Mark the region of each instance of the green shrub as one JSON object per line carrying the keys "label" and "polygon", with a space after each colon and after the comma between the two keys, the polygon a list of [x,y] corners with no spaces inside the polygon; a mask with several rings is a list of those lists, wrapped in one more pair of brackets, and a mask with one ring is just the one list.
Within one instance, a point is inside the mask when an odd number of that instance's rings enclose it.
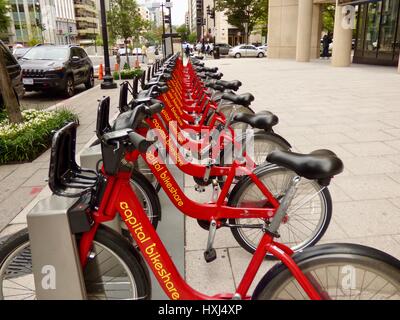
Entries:
{"label": "green shrub", "polygon": [[131,69],[129,64],[126,62],[125,63],[123,67],[123,70],[130,70]]}
{"label": "green shrub", "polygon": [[21,162],[32,161],[47,149],[51,144],[51,140],[54,130],[58,130],[67,122],[74,121],[78,121],[77,116],[69,110],[63,109],[53,111],[37,110],[28,110],[22,111],[24,122],[19,124],[12,124],[6,119],[0,120],[0,164],[15,162]]}
{"label": "green shrub", "polygon": [[2,122],[5,118],[6,120],[7,115],[5,110],[1,110],[0,108],[0,122]]}
{"label": "green shrub", "polygon": [[115,80],[119,80],[119,72],[118,71],[114,71],[113,74],[113,79]]}
{"label": "green shrub", "polygon": [[141,75],[143,71],[140,69],[132,69],[130,70],[121,70],[121,79],[124,80],[128,79],[132,79],[136,76],[140,76]]}

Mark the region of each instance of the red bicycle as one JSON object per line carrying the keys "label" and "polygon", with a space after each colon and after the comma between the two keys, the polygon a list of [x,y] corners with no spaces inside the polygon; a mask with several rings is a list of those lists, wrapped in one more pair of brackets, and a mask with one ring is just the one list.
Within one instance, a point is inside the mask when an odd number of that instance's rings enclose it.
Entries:
{"label": "red bicycle", "polygon": [[[76,140],[76,124],[70,123],[60,130],[53,139],[49,184],[54,193],[64,196],[79,196],[74,208],[82,208],[82,215],[76,215],[80,226],[86,225],[86,231],[76,235],[88,299],[151,299],[149,268],[168,297],[174,300],[185,299],[342,299],[400,299],[400,261],[385,253],[368,247],[351,244],[329,244],[316,246],[294,254],[288,247],[274,240],[279,234],[279,229],[296,188],[302,176],[325,180],[327,184],[332,176],[343,169],[339,159],[325,158],[309,155],[297,155],[281,152],[273,152],[268,160],[296,167],[299,175],[292,179],[271,224],[264,226],[262,238],[235,292],[207,296],[190,287],[180,275],[158,235],[147,217],[130,185],[130,172],[120,171],[120,162],[127,152],[137,151],[145,152],[151,144],[138,134],[128,130],[109,132],[102,137],[104,166],[103,171],[97,173],[79,168],[75,162],[74,155]],[[29,242],[27,230],[23,230],[12,237],[0,248],[0,297],[4,299],[34,297],[33,275],[28,270],[22,275],[11,271],[16,262],[29,252]],[[137,249],[122,237],[101,224],[114,218],[118,212],[137,244]],[[267,252],[281,261],[266,273],[250,297],[249,288]],[[324,165],[315,167],[316,162]],[[19,290],[16,297],[15,288]]]}
{"label": "red bicycle", "polygon": [[[156,150],[150,150],[146,153],[140,154],[142,161],[150,168],[152,175],[160,185],[176,208],[186,215],[197,219],[200,226],[209,231],[211,237],[219,227],[228,227],[239,244],[250,253],[254,253],[263,234],[262,230],[264,223],[270,223],[292,178],[296,175],[294,171],[286,168],[269,165],[264,165],[254,169],[254,165],[244,165],[242,157],[234,160],[232,165],[225,166],[210,162],[207,166],[186,161],[185,155],[179,149],[177,143],[178,139],[176,135],[170,138],[170,134],[159,119],[157,115],[163,112],[163,103],[156,103],[147,107],[143,104],[128,112],[121,114],[116,120],[113,127],[117,129],[131,129],[143,134],[143,128],[138,127],[145,120],[150,129],[154,129],[157,133],[158,141]],[[332,213],[332,201],[326,183],[312,179],[304,179],[299,183],[281,229],[281,242],[291,247],[292,251],[298,251],[313,245],[319,241],[328,228]],[[213,193],[209,203],[202,203],[196,202],[187,197],[175,180],[169,169],[165,164],[171,162],[180,170],[193,177],[196,182],[203,186],[212,185]],[[112,130],[108,120],[110,100],[107,96],[100,101],[98,111],[97,134],[99,138]],[[125,155],[124,167],[129,163],[136,163],[140,153],[136,151]],[[319,155],[336,159],[335,154],[327,150],[320,150],[312,152],[315,156]],[[136,170],[130,176],[136,184],[140,184]],[[215,259],[215,251],[210,251],[206,260]],[[140,192],[136,192],[138,198],[141,199],[147,195]],[[157,150],[169,150],[168,154],[161,153]],[[153,223],[156,218],[153,213],[150,219]],[[149,98],[150,103],[157,101]],[[147,214],[152,214],[148,209]]]}

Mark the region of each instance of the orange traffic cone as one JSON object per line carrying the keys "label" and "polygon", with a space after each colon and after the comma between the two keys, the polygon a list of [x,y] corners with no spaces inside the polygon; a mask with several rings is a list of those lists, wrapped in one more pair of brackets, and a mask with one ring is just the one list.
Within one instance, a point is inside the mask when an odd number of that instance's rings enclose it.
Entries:
{"label": "orange traffic cone", "polygon": [[101,63],[99,66],[98,76],[98,80],[103,80],[103,66]]}
{"label": "orange traffic cone", "polygon": [[138,68],[140,68],[140,64],[138,59],[136,59],[135,62],[135,66],[136,70]]}
{"label": "orange traffic cone", "polygon": [[119,65],[120,64],[116,63],[114,68],[115,70],[115,71],[119,72]]}

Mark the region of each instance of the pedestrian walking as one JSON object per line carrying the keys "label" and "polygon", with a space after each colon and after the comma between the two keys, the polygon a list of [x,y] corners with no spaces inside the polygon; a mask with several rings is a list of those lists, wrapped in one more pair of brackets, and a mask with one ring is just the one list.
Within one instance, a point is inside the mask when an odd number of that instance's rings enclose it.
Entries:
{"label": "pedestrian walking", "polygon": [[190,46],[191,45],[187,44],[185,50],[186,57],[189,58],[190,54]]}
{"label": "pedestrian walking", "polygon": [[116,56],[116,62],[120,67],[121,60],[121,56],[119,51],[118,49]]}
{"label": "pedestrian walking", "polygon": [[322,42],[323,48],[322,54],[322,58],[330,59],[329,58],[329,47],[330,45],[333,41],[333,36],[331,32],[327,33],[329,34],[324,35]]}
{"label": "pedestrian walking", "polygon": [[147,49],[146,45],[143,45],[141,50],[142,56],[142,63],[145,63],[145,59],[147,59]]}

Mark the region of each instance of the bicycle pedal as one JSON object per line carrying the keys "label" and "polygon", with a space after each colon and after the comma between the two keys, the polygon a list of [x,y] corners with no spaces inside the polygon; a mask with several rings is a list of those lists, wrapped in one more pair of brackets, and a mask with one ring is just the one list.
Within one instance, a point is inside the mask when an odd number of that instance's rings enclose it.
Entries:
{"label": "bicycle pedal", "polygon": [[213,248],[210,249],[205,251],[204,252],[204,258],[207,263],[209,263],[213,261],[217,258],[216,250]]}
{"label": "bicycle pedal", "polygon": [[201,186],[197,184],[195,186],[195,191],[199,192],[200,193],[206,192],[205,191],[205,187],[203,186]]}

